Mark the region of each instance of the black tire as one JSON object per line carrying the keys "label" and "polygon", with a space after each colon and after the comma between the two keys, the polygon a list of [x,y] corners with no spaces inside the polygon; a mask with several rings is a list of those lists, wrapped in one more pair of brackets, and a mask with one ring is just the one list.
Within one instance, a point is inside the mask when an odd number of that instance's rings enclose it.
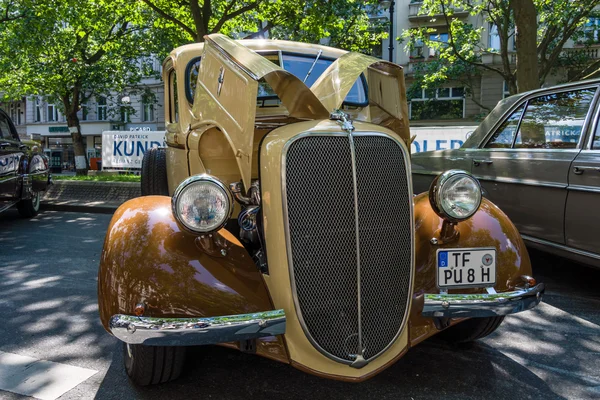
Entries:
{"label": "black tire", "polygon": [[149,346],[139,345],[131,345],[123,342],[123,355],[126,372],[129,377],[136,385],[143,386],[168,382],[174,380],[180,376],[184,365],[186,347]]}
{"label": "black tire", "polygon": [[17,207],[18,211],[22,217],[29,218],[36,216],[38,213],[40,208],[41,192],[33,192],[31,199],[21,200],[18,204],[17,202]]}
{"label": "black tire", "polygon": [[450,343],[462,343],[471,342],[487,336],[494,332],[500,325],[504,319],[504,316],[500,316],[496,317],[474,318],[464,321],[445,330],[439,334],[440,339],[442,339]]}
{"label": "black tire", "polygon": [[155,195],[169,195],[167,177],[166,154],[166,148],[151,148],[145,152],[142,163],[141,174],[141,192],[142,196]]}

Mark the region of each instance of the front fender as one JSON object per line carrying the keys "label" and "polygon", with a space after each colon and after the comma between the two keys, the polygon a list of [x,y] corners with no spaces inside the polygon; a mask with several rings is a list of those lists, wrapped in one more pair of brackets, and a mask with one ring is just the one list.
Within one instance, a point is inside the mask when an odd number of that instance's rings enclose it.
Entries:
{"label": "front fender", "polygon": [[133,315],[137,303],[146,303],[144,316],[181,318],[188,317],[207,317],[243,314],[273,310],[272,304],[258,269],[241,243],[230,233],[224,229],[215,234],[226,249],[224,257],[219,251],[208,254],[197,244],[197,236],[181,230],[174,218],[171,209],[171,198],[164,196],[147,196],[133,199],[123,204],[115,213],[108,228],[101,257],[98,281],[98,296],[100,317],[103,325],[108,331],[110,317],[117,314]]}
{"label": "front fender", "polygon": [[[520,275],[532,275],[531,265],[528,253],[524,243],[518,231],[506,215],[495,205],[484,197],[479,209],[474,216],[465,221],[458,223],[456,227],[459,233],[458,238],[450,243],[437,245],[431,243],[431,238],[438,237],[443,221],[432,209],[427,193],[422,193],[414,198],[415,232],[415,283],[413,297],[413,312],[411,316],[411,345],[415,344],[437,332],[431,318],[425,318],[420,315],[423,302],[423,293],[439,293],[436,282],[436,251],[440,248],[456,248],[495,247],[497,252],[497,276],[495,289],[498,293],[513,290],[515,284],[520,283]],[[462,289],[449,291],[451,293],[480,293],[483,289]]]}

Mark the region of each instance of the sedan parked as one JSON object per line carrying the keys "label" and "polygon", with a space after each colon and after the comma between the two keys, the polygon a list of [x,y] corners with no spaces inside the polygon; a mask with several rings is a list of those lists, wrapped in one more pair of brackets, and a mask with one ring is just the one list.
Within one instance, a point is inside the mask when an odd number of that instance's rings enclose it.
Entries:
{"label": "sedan parked", "polygon": [[533,91],[512,96],[501,101],[459,149],[414,154],[412,158],[414,192],[418,193],[428,189],[435,176],[448,169],[461,169],[469,171],[479,179],[484,195],[500,207],[512,220],[528,244],[576,260],[600,267],[600,143],[599,108],[598,103],[600,80],[592,80]]}
{"label": "sedan parked", "polygon": [[0,110],[0,212],[5,210],[15,205],[22,217],[33,217],[39,212],[41,192],[45,190],[50,180],[47,157],[38,153],[40,148],[22,143],[12,122],[9,117],[4,111]]}

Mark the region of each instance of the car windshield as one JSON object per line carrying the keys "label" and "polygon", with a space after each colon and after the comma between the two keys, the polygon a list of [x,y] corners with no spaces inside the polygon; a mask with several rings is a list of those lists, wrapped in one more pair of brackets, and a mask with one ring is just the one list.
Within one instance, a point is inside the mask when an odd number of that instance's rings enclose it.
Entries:
{"label": "car windshield", "polygon": [[[278,52],[269,52],[260,54],[280,67],[283,63],[283,68],[305,82],[307,88],[311,86],[333,62],[335,60],[321,56],[313,55],[295,54],[283,52],[280,58]],[[366,106],[368,102],[364,77],[361,75],[354,84],[344,101],[344,105],[355,106]],[[193,104],[193,100],[200,62],[200,57],[194,59],[188,64],[186,76],[187,96],[189,102]],[[276,95],[266,82],[260,81],[258,91],[258,102],[260,106],[276,105],[278,100]]]}

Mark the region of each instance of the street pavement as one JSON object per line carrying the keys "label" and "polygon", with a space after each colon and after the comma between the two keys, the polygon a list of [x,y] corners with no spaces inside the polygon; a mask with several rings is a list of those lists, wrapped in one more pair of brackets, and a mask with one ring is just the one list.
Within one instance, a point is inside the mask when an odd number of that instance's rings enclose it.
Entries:
{"label": "street pavement", "polygon": [[[600,398],[600,271],[589,268],[538,252],[531,252],[535,276],[547,285],[546,301],[536,309],[508,317],[495,333],[477,343],[458,347],[450,346],[433,338],[419,345],[386,371],[363,383],[352,384],[321,379],[304,373],[286,365],[221,347],[197,347],[190,351],[184,374],[179,380],[168,384],[144,388],[137,388],[129,382],[122,365],[121,345],[101,328],[97,312],[96,277],[102,243],[111,215],[45,211],[33,220],[22,220],[14,209],[0,214],[0,359],[0,387],[48,398],[73,399],[173,399],[205,398],[220,399],[366,399],[585,399]],[[28,397],[0,390],[0,399],[24,399]],[[19,374],[31,376],[25,384],[17,382]],[[54,386],[43,392],[53,376]]]}

